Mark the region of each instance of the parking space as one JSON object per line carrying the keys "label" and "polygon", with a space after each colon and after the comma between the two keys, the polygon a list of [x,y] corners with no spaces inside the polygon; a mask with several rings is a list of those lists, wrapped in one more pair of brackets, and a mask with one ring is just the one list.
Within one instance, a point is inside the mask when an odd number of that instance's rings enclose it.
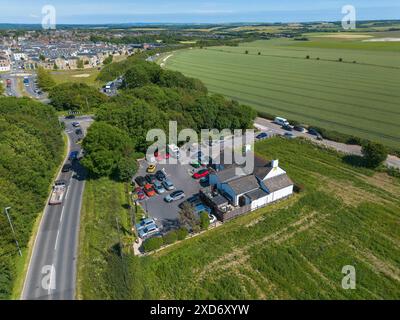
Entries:
{"label": "parking space", "polygon": [[[170,181],[174,184],[175,190],[166,192],[162,194],[157,194],[152,197],[147,197],[143,200],[140,203],[144,210],[147,212],[148,216],[154,219],[162,232],[166,232],[179,226],[178,220],[179,208],[179,204],[199,192],[200,186],[199,181],[192,178],[193,173],[198,170],[189,165],[184,165],[180,164],[167,164],[163,165],[157,164],[156,170],[162,170]],[[168,204],[164,199],[167,195],[178,190],[182,190],[185,194],[185,198]],[[148,173],[146,171],[149,164],[143,160],[139,162],[140,167],[136,176],[141,176],[145,177]]]}

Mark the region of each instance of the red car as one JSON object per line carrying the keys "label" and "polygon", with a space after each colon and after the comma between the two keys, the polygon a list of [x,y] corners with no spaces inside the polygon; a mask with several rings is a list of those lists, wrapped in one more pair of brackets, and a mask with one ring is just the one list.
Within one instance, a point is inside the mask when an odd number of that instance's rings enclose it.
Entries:
{"label": "red car", "polygon": [[143,190],[139,187],[135,189],[135,192],[137,195],[138,200],[144,200],[145,198],[145,192],[144,194]]}
{"label": "red car", "polygon": [[170,153],[169,155],[168,151],[164,150],[160,151],[158,150],[156,151],[155,151],[154,155],[157,161],[160,161],[164,159],[169,159],[170,157]]}
{"label": "red car", "polygon": [[151,184],[146,184],[143,189],[145,193],[148,197],[152,197],[156,195],[156,191],[154,189]]}
{"label": "red car", "polygon": [[209,174],[209,170],[207,169],[203,169],[199,171],[195,173],[194,172],[193,178],[196,179],[200,179],[208,176]]}

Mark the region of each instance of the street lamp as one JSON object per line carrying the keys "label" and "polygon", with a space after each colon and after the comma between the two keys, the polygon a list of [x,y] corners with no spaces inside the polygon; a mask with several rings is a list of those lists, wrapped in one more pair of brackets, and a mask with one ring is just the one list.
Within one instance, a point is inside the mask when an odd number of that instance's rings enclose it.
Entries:
{"label": "street lamp", "polygon": [[12,230],[12,231],[17,248],[18,248],[19,254],[22,258],[22,253],[17,239],[16,236],[14,228],[8,211],[12,208],[10,207],[6,207],[4,210],[5,213],[7,217],[9,223]]}

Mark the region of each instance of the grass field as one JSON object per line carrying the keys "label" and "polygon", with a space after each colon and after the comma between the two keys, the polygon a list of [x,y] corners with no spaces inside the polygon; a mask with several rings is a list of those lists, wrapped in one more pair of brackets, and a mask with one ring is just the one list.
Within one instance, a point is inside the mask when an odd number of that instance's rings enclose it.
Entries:
{"label": "grass field", "polygon": [[[185,241],[149,257],[141,258],[126,256],[122,259],[105,254],[116,244],[114,217],[124,203],[120,188],[104,181],[90,183],[85,194],[83,227],[86,235],[83,250],[79,260],[80,270],[87,269],[80,276],[81,298],[90,299],[348,299],[400,299],[400,180],[365,169],[351,167],[343,162],[342,157],[333,151],[322,149],[306,141],[275,138],[256,144],[256,152],[269,159],[279,158],[282,166],[296,183],[304,186],[304,191],[287,200],[238,218],[200,236]],[[344,290],[341,285],[343,276],[342,267],[346,265],[353,265],[356,270],[356,290]],[[112,208],[106,199],[115,199]]]}
{"label": "grass field", "polygon": [[85,83],[92,86],[101,87],[101,83],[96,80],[96,76],[97,77],[100,71],[96,69],[86,69],[82,70],[63,70],[51,71],[51,75],[57,84],[68,82],[74,82]]}
{"label": "grass field", "polygon": [[[217,47],[176,51],[166,62],[166,68],[180,71],[187,75],[201,79],[213,93],[220,93],[262,111],[300,121],[306,124],[315,125],[382,142],[393,147],[400,147],[400,91],[400,42],[365,42],[358,40],[327,38],[322,39],[317,37],[307,41],[296,41],[283,39],[245,43],[237,47]],[[345,62],[337,62],[340,57]],[[308,54],[311,59],[305,59]]]}

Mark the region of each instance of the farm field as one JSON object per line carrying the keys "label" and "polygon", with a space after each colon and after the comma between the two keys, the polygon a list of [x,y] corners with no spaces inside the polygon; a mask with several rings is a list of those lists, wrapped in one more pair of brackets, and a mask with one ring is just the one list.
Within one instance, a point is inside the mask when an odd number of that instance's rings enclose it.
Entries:
{"label": "farm field", "polygon": [[[400,91],[400,42],[364,42],[360,39],[316,38],[305,41],[295,41],[288,39],[265,40],[242,44],[238,47],[214,47],[203,49],[191,49],[174,52],[165,63],[166,68],[183,72],[185,75],[201,79],[212,93],[219,93],[270,114],[277,115],[302,122],[381,142],[392,147],[400,147],[400,132],[399,128],[400,118]],[[338,62],[340,57],[345,62]]]}
{"label": "farm field", "polygon": [[96,79],[97,75],[99,74],[99,70],[95,69],[85,69],[83,70],[63,70],[51,71],[51,75],[57,84],[68,82],[75,82],[84,83],[98,87],[102,86]]}
{"label": "farm field", "polygon": [[[115,197],[114,209],[102,205],[107,183],[91,181],[84,202],[86,219],[84,229],[89,241],[86,245],[90,250],[79,259],[80,268],[91,270],[93,262],[101,267],[92,272],[81,273],[80,286],[84,286],[80,298],[87,299],[328,299],[400,299],[400,180],[366,169],[352,167],[344,162],[341,155],[333,151],[323,149],[304,140],[284,140],[280,138],[274,138],[256,144],[256,153],[269,159],[279,158],[281,165],[296,183],[303,186],[303,191],[287,200],[238,218],[200,236],[184,241],[148,257],[138,258],[127,254],[122,258],[112,251],[119,240],[114,227],[115,211],[122,207],[117,202],[120,196]],[[342,267],[350,264],[356,269],[356,290],[346,290],[342,289]],[[91,219],[92,211],[96,213],[96,220]],[[100,253],[104,248],[108,248],[107,253]]]}

